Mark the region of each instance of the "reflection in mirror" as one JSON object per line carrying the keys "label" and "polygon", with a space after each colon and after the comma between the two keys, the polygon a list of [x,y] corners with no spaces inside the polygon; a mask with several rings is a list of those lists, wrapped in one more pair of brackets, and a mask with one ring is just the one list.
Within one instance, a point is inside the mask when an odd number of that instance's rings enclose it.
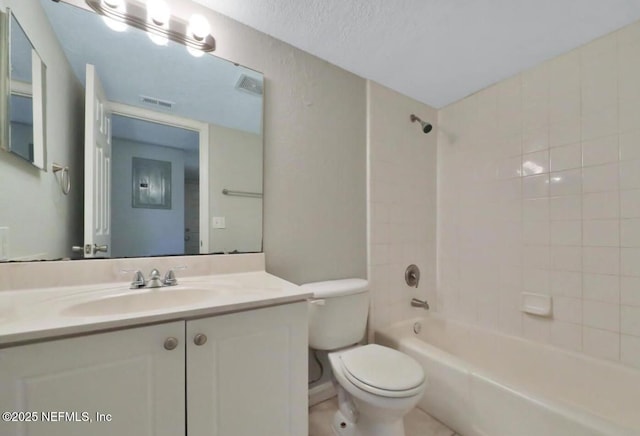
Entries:
{"label": "reflection in mirror", "polygon": [[45,68],[37,52],[14,15],[10,11],[10,48],[10,70],[9,133],[8,150],[41,169],[45,169],[44,130],[44,72]]}
{"label": "reflection in mirror", "polygon": [[[33,174],[20,174],[13,169],[16,163],[0,161],[0,201],[11,201],[14,195],[6,188],[25,185],[24,194],[35,201],[15,204],[15,210],[0,209],[0,260],[146,256],[203,253],[262,252],[262,74],[208,54],[198,57],[191,55],[185,46],[169,41],[159,45],[144,31],[129,27],[114,32],[102,17],[84,8],[49,0],[5,0],[14,10],[27,35],[47,64],[49,120],[47,130],[49,160],[69,168],[72,192],[66,197],[51,186],[48,178]],[[100,148],[99,142],[84,139],[103,137],[109,145],[109,153],[95,153],[101,163],[86,158],[83,169],[77,156],[88,156],[88,147]],[[92,95],[99,81],[104,92],[99,105],[94,98],[85,112],[85,98]],[[146,161],[147,178],[134,177],[135,162]],[[152,190],[167,188],[170,182],[170,199],[156,196]],[[224,195],[222,190],[257,193],[253,196]],[[84,222],[73,221],[79,208],[84,209]],[[83,119],[93,111],[101,120],[97,123]],[[93,191],[90,184],[100,180],[102,188]],[[87,239],[87,232],[103,239]],[[90,211],[98,221],[86,219]],[[97,136],[88,134],[95,126]]]}

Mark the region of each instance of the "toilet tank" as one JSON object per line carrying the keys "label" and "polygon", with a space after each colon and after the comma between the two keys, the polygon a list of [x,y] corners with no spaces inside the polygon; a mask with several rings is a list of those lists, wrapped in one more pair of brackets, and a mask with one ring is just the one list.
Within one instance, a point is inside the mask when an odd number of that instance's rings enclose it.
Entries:
{"label": "toilet tank", "polygon": [[309,283],[301,286],[306,290],[314,294],[309,303],[309,347],[320,350],[333,350],[345,347],[359,342],[363,337],[365,333],[368,314],[369,302],[368,281],[361,279],[346,279],[329,281]]}

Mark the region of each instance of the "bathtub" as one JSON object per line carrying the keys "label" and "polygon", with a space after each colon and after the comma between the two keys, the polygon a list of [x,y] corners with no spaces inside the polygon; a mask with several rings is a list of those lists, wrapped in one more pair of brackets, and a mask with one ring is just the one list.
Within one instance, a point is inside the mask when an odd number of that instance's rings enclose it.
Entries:
{"label": "bathtub", "polygon": [[[375,333],[376,342],[399,350],[415,358],[423,366],[427,379],[425,394],[418,406],[463,436],[590,436],[595,435],[640,436],[640,371],[548,346],[447,320],[431,315],[398,324]],[[414,333],[415,323],[420,324],[420,333]]]}

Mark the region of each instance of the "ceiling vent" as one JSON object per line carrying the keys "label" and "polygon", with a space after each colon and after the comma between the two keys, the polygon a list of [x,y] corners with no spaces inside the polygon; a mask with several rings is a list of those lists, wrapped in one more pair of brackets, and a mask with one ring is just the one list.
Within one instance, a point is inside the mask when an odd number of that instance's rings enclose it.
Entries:
{"label": "ceiling vent", "polygon": [[174,102],[169,101],[147,96],[140,95],[140,101],[144,104],[150,106],[167,110],[172,110],[175,104]]}
{"label": "ceiling vent", "polygon": [[262,81],[242,73],[235,86],[235,88],[241,91],[249,93],[258,96],[262,96],[263,92],[263,88]]}

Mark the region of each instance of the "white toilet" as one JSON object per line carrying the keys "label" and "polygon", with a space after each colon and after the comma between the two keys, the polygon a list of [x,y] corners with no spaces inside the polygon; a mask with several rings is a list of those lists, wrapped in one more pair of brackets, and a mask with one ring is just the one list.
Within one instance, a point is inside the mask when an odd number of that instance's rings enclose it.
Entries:
{"label": "white toilet", "polygon": [[396,350],[378,345],[357,345],[365,335],[369,304],[368,281],[360,279],[347,279],[305,284],[304,288],[313,293],[309,308],[309,346],[314,349],[328,351],[338,393],[339,409],[334,417],[333,426],[334,432],[340,436],[405,436],[403,418],[418,402],[424,393],[425,377],[422,367],[412,358]]}

